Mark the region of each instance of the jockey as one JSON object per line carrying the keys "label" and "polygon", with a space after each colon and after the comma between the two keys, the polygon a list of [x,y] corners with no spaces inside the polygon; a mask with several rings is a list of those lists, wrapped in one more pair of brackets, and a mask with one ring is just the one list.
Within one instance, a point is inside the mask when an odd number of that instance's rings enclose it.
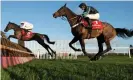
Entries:
{"label": "jockey", "polygon": [[82,15],[86,20],[91,28],[91,24],[90,19],[93,20],[98,20],[100,18],[100,14],[99,13],[95,8],[91,6],[88,6],[84,3],[82,3],[78,6],[83,10],[84,10],[83,14]]}
{"label": "jockey", "polygon": [[25,21],[23,21],[20,23],[20,27],[29,31],[31,31],[33,28],[33,24],[30,23]]}

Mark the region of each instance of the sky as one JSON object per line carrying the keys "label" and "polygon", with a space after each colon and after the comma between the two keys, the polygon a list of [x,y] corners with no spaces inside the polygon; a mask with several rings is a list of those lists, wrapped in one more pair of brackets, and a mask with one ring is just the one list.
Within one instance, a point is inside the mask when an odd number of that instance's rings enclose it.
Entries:
{"label": "sky", "polygon": [[[116,28],[122,28],[133,29],[133,1],[2,1],[1,6],[1,12],[2,16],[1,20],[1,26],[2,32],[4,29],[9,21],[18,24],[20,24],[21,21],[27,21],[33,24],[34,25],[33,32],[39,32],[37,33],[47,34],[50,38],[52,40],[72,40],[73,36],[71,33],[71,29],[68,22],[61,19],[62,18],[56,18],[58,19],[53,18],[53,13],[55,12],[62,6],[66,3],[67,3],[67,7],[77,14],[81,14],[82,12],[82,10],[78,8],[78,6],[81,2],[85,2],[86,4],[94,7],[99,11],[100,15],[100,20],[103,21],[107,22],[111,24]],[[120,46],[129,46],[129,44],[132,44],[133,46],[133,38],[127,39],[126,40],[121,38],[116,37],[113,41],[114,41],[112,45],[116,44]],[[88,43],[97,44],[96,39],[94,40],[88,40]],[[6,35],[14,34],[13,33],[13,31],[9,31]]]}

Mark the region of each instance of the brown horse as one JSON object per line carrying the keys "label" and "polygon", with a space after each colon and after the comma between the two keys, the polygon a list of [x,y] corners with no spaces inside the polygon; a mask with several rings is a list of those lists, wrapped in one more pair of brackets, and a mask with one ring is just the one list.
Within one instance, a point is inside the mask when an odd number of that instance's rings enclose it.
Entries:
{"label": "brown horse", "polygon": [[[110,42],[116,35],[120,37],[125,38],[132,37],[133,35],[133,30],[128,30],[124,28],[120,29],[122,28],[114,28],[111,24],[104,22],[102,22],[103,27],[104,27],[102,31],[100,30],[91,30],[91,32],[89,32],[89,30],[85,28],[81,23],[80,25],[78,21],[79,19],[79,15],[77,15],[73,12],[67,7],[66,8],[66,3],[65,5],[61,7],[58,11],[53,14],[54,19],[55,18],[60,17],[66,17],[71,27],[71,31],[74,36],[74,37],[70,43],[69,44],[70,47],[75,51],[82,51],[79,49],[77,49],[72,46],[72,44],[78,41],[79,41],[82,49],[83,53],[93,60],[98,60],[100,57],[101,56],[105,53],[111,50],[112,49],[110,43]],[[85,51],[85,46],[84,39],[90,39],[92,38],[97,38],[99,50],[97,54],[92,58],[91,55],[87,54],[86,49]],[[103,43],[105,43],[107,47],[107,49],[105,50],[103,50]],[[76,24],[76,28],[75,26]]]}
{"label": "brown horse", "polygon": [[[44,34],[37,33],[33,33],[29,36],[31,37],[25,38],[25,35],[22,35],[22,31],[26,32],[24,33],[30,32],[24,29],[20,28],[20,26],[14,23],[10,22],[9,22],[6,27],[4,31],[7,32],[12,29],[14,30],[14,35],[9,35],[8,39],[10,40],[11,37],[17,39],[24,41],[28,41],[35,40],[36,41],[46,49],[51,56],[53,56],[54,53],[56,56],[56,52],[50,48],[50,46],[45,43],[44,44],[44,39],[46,39],[46,41],[50,44],[55,44],[55,42],[52,42],[50,41],[48,36]],[[51,52],[49,51],[50,49],[51,51]],[[52,52],[52,54],[50,53]]]}

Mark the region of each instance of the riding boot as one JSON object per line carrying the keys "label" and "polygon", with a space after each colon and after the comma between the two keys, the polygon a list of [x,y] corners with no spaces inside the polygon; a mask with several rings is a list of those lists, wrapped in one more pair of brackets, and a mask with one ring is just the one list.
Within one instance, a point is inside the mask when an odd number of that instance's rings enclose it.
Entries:
{"label": "riding boot", "polygon": [[91,33],[92,29],[92,26],[91,21],[88,17],[86,18],[85,18],[88,23],[88,27],[87,28],[89,33]]}
{"label": "riding boot", "polygon": [[88,23],[88,27],[89,29],[92,28],[91,21],[87,16],[85,19]]}

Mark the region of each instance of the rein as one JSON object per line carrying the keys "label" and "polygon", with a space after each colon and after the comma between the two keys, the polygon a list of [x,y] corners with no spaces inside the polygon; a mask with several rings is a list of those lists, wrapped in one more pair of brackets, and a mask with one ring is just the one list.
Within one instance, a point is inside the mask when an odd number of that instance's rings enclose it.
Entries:
{"label": "rein", "polygon": [[[77,20],[73,22],[73,24],[72,28],[74,28],[80,24],[81,23],[77,23],[76,25]],[[69,19],[71,22],[72,20],[77,18],[79,16],[76,16]],[[61,19],[66,21],[65,17],[61,16]]]}
{"label": "rein", "polygon": [[61,17],[62,20],[66,21],[66,18],[62,16]]}
{"label": "rein", "polygon": [[[77,22],[78,19],[77,18],[78,16],[77,14],[76,16],[69,19],[67,20],[72,21],[74,19],[77,19],[77,20],[73,21],[75,22],[71,22],[73,23],[69,25],[72,25],[72,29],[73,28],[79,25],[81,23],[75,23]],[[66,22],[66,18],[64,16],[60,16],[62,20],[65,20]],[[65,9],[63,14],[67,12],[66,11]],[[59,15],[62,13],[58,12]]]}
{"label": "rein", "polygon": [[[78,23],[76,23],[78,19],[74,21],[73,24],[72,28],[74,28],[80,24],[80,22]],[[77,18],[78,16],[76,14],[76,16],[69,19],[70,21]]]}

